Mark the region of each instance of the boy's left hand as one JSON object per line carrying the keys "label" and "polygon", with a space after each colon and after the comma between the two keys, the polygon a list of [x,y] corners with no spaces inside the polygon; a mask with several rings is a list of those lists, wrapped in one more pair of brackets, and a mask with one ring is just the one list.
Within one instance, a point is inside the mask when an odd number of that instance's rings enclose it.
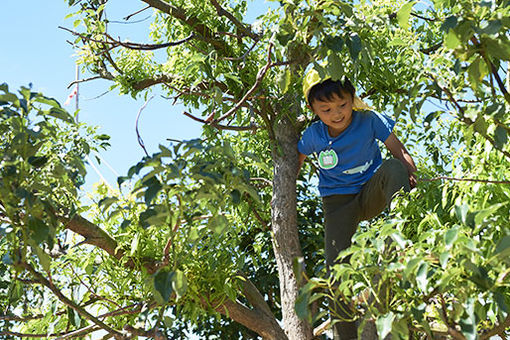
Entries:
{"label": "boy's left hand", "polygon": [[417,184],[417,180],[416,173],[414,172],[409,172],[409,181],[410,187],[411,189],[415,188]]}

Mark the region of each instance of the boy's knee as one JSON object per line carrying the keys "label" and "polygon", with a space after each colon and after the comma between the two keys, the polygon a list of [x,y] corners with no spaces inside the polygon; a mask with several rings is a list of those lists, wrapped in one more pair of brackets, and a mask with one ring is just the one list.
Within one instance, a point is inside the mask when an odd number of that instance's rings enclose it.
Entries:
{"label": "boy's knee", "polygon": [[393,158],[385,161],[384,162],[381,167],[384,167],[384,172],[385,170],[386,175],[390,177],[390,182],[393,182],[395,187],[402,188],[407,192],[411,191],[410,190],[409,177],[408,171],[404,164],[398,159]]}

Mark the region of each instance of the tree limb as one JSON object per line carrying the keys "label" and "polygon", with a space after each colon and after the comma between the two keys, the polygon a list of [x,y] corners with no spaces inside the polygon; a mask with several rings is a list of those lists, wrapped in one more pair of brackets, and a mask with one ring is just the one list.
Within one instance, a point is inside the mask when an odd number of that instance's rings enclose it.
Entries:
{"label": "tree limb", "polygon": [[89,320],[101,328],[109,333],[113,334],[116,338],[123,339],[123,335],[121,333],[107,325],[103,322],[89,313],[83,308],[65,296],[63,294],[54,284],[49,281],[42,275],[35,270],[32,266],[25,262],[21,262],[19,265],[24,268],[32,274],[32,276],[53,292],[54,295],[63,303],[74,310],[83,317],[88,320]]}
{"label": "tree limb", "polygon": [[256,77],[256,81],[252,87],[235,106],[222,116],[214,121],[216,123],[220,122],[230,116],[241,107],[244,103],[255,91],[261,83],[265,75],[271,66],[272,65],[270,57],[273,45],[271,42],[268,49],[268,60],[265,66],[261,69],[259,71]]}
{"label": "tree limb", "polygon": [[210,121],[199,118],[194,116],[189,113],[184,111],[183,114],[192,119],[198,122],[208,125],[212,126],[220,130],[226,130],[241,131],[256,130],[259,128],[256,126],[233,126],[217,124],[213,121]]}
{"label": "tree limb", "polygon": [[214,307],[214,310],[228,317],[254,331],[260,335],[265,339],[278,340],[286,340],[288,338],[276,319],[270,317],[264,313],[257,310],[251,310],[240,303],[227,299],[221,305]]}
{"label": "tree limb", "polygon": [[487,340],[491,338],[493,336],[500,334],[510,327],[510,315],[508,315],[504,321],[497,325],[495,327],[480,334],[480,340]]}
{"label": "tree limb", "polygon": [[227,17],[238,29],[240,32],[246,36],[248,36],[255,40],[259,40],[260,36],[257,34],[253,32],[244,24],[239,21],[229,12],[222,7],[217,1],[218,0],[210,0],[211,4],[212,3],[216,10],[218,15]]}
{"label": "tree limb", "polygon": [[215,49],[224,53],[228,51],[228,46],[222,40],[215,39],[215,35],[213,31],[208,28],[208,27],[201,23],[199,19],[183,10],[182,8],[176,7],[165,1],[161,0],[141,0],[150,6],[170,15],[175,18],[185,23],[193,29],[196,34],[197,38],[203,41],[211,44]]}

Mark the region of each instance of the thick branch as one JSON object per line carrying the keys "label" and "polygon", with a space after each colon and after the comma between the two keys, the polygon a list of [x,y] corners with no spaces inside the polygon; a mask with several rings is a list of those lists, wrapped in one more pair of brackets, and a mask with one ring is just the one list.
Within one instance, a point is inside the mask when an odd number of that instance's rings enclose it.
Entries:
{"label": "thick branch", "polygon": [[[64,225],[65,228],[71,230],[85,238],[84,243],[95,246],[104,250],[110,255],[119,260],[126,254],[122,249],[118,248],[118,243],[109,235],[103,230],[93,223],[78,215],[77,215],[72,218],[61,216],[57,216]],[[160,265],[155,259],[147,258],[142,259],[142,263],[149,273],[153,273],[157,271]],[[135,260],[129,259],[125,265],[129,268],[136,268]]]}
{"label": "thick branch", "polygon": [[274,316],[269,306],[260,292],[252,282],[243,274],[239,273],[243,278],[243,293],[246,298],[254,308],[264,313],[270,317],[274,319]]}
{"label": "thick branch", "polygon": [[288,339],[287,336],[279,324],[276,319],[272,318],[264,313],[256,310],[251,310],[239,303],[230,300],[226,300],[219,306],[215,307],[216,311],[228,317],[254,331],[260,335],[265,339],[278,340],[284,340]]}

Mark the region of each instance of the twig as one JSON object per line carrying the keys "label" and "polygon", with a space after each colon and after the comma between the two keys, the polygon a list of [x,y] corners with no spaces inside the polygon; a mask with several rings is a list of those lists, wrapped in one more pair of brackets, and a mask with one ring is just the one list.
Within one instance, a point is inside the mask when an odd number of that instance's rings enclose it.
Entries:
{"label": "twig", "polygon": [[189,113],[184,111],[183,114],[192,119],[198,122],[208,125],[210,125],[220,130],[244,131],[255,130],[259,129],[258,128],[257,126],[235,126],[223,125],[215,123],[215,121],[210,121],[202,119],[199,118],[194,116]]}
{"label": "twig", "polygon": [[[442,87],[437,80],[432,74],[427,74],[437,85],[442,91],[446,93],[450,101],[458,110],[461,116],[457,118],[467,125],[471,125],[476,123],[469,118],[465,116],[465,111],[464,109],[453,96],[452,92],[447,88]],[[504,154],[508,158],[510,158],[510,154],[509,152],[497,147],[496,141],[492,138],[485,132],[481,131],[476,131],[479,133],[488,141],[499,151]]]}
{"label": "twig", "polygon": [[429,178],[418,178],[417,181],[422,182],[429,182],[441,180],[461,181],[470,182],[493,183],[491,184],[510,184],[510,181],[502,181],[490,180],[482,179],[462,178],[458,178],[443,176],[437,176],[439,177]]}
{"label": "twig", "polygon": [[[148,44],[128,42],[124,42],[120,41],[120,38],[116,40],[107,33],[103,33],[104,37],[106,37],[106,40],[100,40],[92,38],[84,34],[79,33],[64,27],[58,25],[58,28],[65,30],[76,36],[78,36],[82,39],[90,42],[94,42],[102,44],[106,44],[110,45],[107,51],[120,46],[130,49],[135,50],[145,50],[143,51],[154,50],[174,46],[182,44],[194,38],[194,33],[192,33],[187,37],[181,40],[159,44]],[[105,51],[101,52],[104,53]]]}
{"label": "twig", "polygon": [[266,73],[271,66],[271,53],[273,46],[272,42],[269,46],[268,51],[267,64],[261,69],[260,69],[256,77],[256,80],[253,86],[235,106],[222,116],[213,122],[217,123],[225,119],[231,115],[241,107],[247,99],[249,97],[252,95],[261,83]]}
{"label": "twig", "polygon": [[252,51],[258,42],[258,40],[256,40],[250,48],[240,57],[228,57],[222,58],[229,61],[234,61],[245,60],[246,56]]}
{"label": "twig", "polygon": [[103,77],[99,76],[93,76],[95,77],[86,78],[73,81],[67,86],[67,89],[71,88],[74,85],[80,83],[87,82],[93,80],[100,79]]}
{"label": "twig", "polygon": [[226,10],[215,0],[210,0],[210,1],[216,9],[218,15],[227,17],[243,34],[250,37],[255,40],[259,40],[260,36],[253,32],[242,23],[238,20],[236,19],[234,15]]}
{"label": "twig", "polygon": [[142,8],[142,9],[135,12],[123,18],[123,20],[128,21],[131,17],[136,15],[150,8],[151,6],[149,5],[144,8]]}
{"label": "twig", "polygon": [[137,135],[137,139],[140,146],[141,146],[145,153],[148,158],[149,156],[149,155],[146,149],[142,138],[139,132],[138,125],[140,116],[142,112],[150,101],[155,97],[153,96],[151,96],[143,105],[140,109],[137,115],[135,125],[135,130]]}
{"label": "twig", "polygon": [[150,15],[142,19],[134,21],[128,22],[118,21],[112,20],[114,21],[108,21],[108,23],[121,24],[135,24],[143,22],[151,18],[151,16]]}
{"label": "twig", "polygon": [[[479,53],[485,61],[490,68],[492,74],[496,80],[501,91],[506,101],[510,103],[510,95],[507,90],[500,76],[499,76],[497,68],[495,66],[490,60],[483,49],[480,49]],[[480,43],[476,38],[477,37],[473,36],[471,38],[471,42],[473,43],[475,47],[479,48],[481,44]]]}

